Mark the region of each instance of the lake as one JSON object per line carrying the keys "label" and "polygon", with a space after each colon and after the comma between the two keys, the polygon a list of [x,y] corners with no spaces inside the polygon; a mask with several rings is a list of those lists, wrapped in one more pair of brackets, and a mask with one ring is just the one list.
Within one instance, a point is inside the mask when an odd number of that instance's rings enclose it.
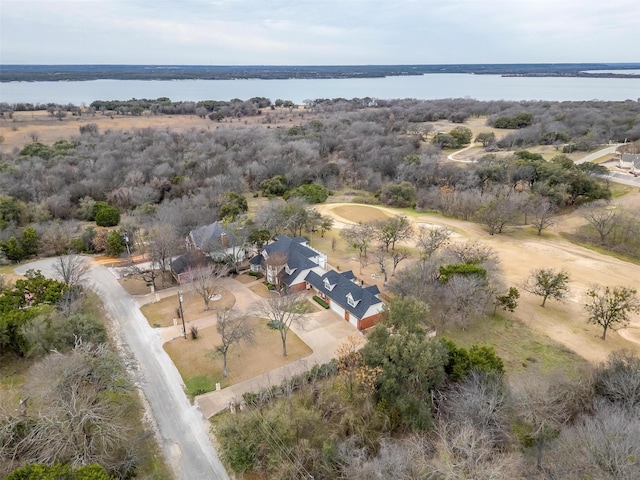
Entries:
{"label": "lake", "polygon": [[479,100],[540,100],[563,101],[598,100],[614,101],[637,100],[640,95],[640,78],[520,77],[502,77],[498,75],[449,74],[429,74],[418,76],[396,76],[379,78],[255,80],[178,80],[172,81],[108,80],[55,82],[16,82],[0,83],[0,101],[11,104],[21,102],[28,103],[89,104],[95,100],[127,100],[133,98],[150,98],[167,97],[174,101],[227,100],[238,98],[245,100],[254,97],[289,100],[299,104],[308,99],[369,97],[383,99],[409,98],[424,99],[457,98],[467,97]]}

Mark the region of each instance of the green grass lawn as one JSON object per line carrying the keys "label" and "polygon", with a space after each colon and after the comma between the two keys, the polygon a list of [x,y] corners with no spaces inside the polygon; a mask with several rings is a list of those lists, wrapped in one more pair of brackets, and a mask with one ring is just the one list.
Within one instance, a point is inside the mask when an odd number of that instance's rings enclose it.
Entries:
{"label": "green grass lawn", "polygon": [[460,327],[448,328],[443,331],[442,336],[451,339],[456,343],[467,348],[475,344],[482,344],[494,347],[497,353],[503,360],[508,374],[516,374],[533,370],[538,373],[547,374],[553,372],[561,372],[571,376],[576,375],[588,362],[562,345],[544,336],[533,331],[519,322],[500,315],[493,315],[473,323],[464,331]]}

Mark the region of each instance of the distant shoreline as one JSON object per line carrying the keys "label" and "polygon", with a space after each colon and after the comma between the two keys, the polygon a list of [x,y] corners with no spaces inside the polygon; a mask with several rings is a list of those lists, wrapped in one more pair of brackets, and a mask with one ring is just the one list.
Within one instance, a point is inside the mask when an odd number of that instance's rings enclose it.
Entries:
{"label": "distant shoreline", "polygon": [[507,77],[570,77],[593,78],[640,78],[638,73],[614,73],[610,71],[640,70],[640,63],[569,63],[567,64],[458,64],[436,65],[361,65],[339,66],[216,66],[194,65],[0,65],[0,82],[84,81],[101,80],[221,80],[254,79],[268,80],[273,79],[322,79],[377,78],[392,76],[412,76],[430,74],[456,74],[499,75]]}

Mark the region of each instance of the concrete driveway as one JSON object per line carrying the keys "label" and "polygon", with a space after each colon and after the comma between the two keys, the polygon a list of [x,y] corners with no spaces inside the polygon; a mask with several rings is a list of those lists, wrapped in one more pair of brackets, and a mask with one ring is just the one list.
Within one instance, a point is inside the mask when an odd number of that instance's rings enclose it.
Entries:
{"label": "concrete driveway", "polygon": [[[330,310],[319,310],[314,313],[308,314],[302,322],[291,325],[291,330],[305,343],[312,349],[313,353],[308,356],[249,380],[230,386],[219,391],[210,392],[196,397],[195,401],[207,419],[229,407],[230,402],[240,401],[244,393],[263,389],[273,385],[277,385],[287,378],[305,372],[314,366],[326,363],[336,356],[337,349],[352,336],[361,336],[357,329],[349,323]],[[249,289],[252,284],[244,284],[234,279],[226,278],[222,285],[236,296],[236,303],[234,308],[247,312],[255,311],[257,303],[264,299]],[[204,317],[203,322],[208,321]]]}

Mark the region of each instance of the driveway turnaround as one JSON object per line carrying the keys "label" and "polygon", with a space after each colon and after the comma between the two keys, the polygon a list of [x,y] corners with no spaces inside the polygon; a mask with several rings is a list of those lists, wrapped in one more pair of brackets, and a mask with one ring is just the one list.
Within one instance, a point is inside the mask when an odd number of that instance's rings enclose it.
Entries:
{"label": "driveway turnaround", "polygon": [[[176,479],[208,480],[229,478],[217,455],[209,436],[209,424],[196,405],[191,405],[184,392],[182,379],[171,360],[162,347],[162,341],[158,333],[151,328],[139,309],[137,302],[123,289],[109,270],[99,266],[92,266],[87,283],[101,298],[114,322],[118,327],[123,345],[135,358],[138,370],[137,380],[150,406],[159,440],[167,461]],[[52,268],[56,259],[46,259],[17,267],[15,272],[24,274],[28,269],[40,270],[46,276],[54,277]]]}

